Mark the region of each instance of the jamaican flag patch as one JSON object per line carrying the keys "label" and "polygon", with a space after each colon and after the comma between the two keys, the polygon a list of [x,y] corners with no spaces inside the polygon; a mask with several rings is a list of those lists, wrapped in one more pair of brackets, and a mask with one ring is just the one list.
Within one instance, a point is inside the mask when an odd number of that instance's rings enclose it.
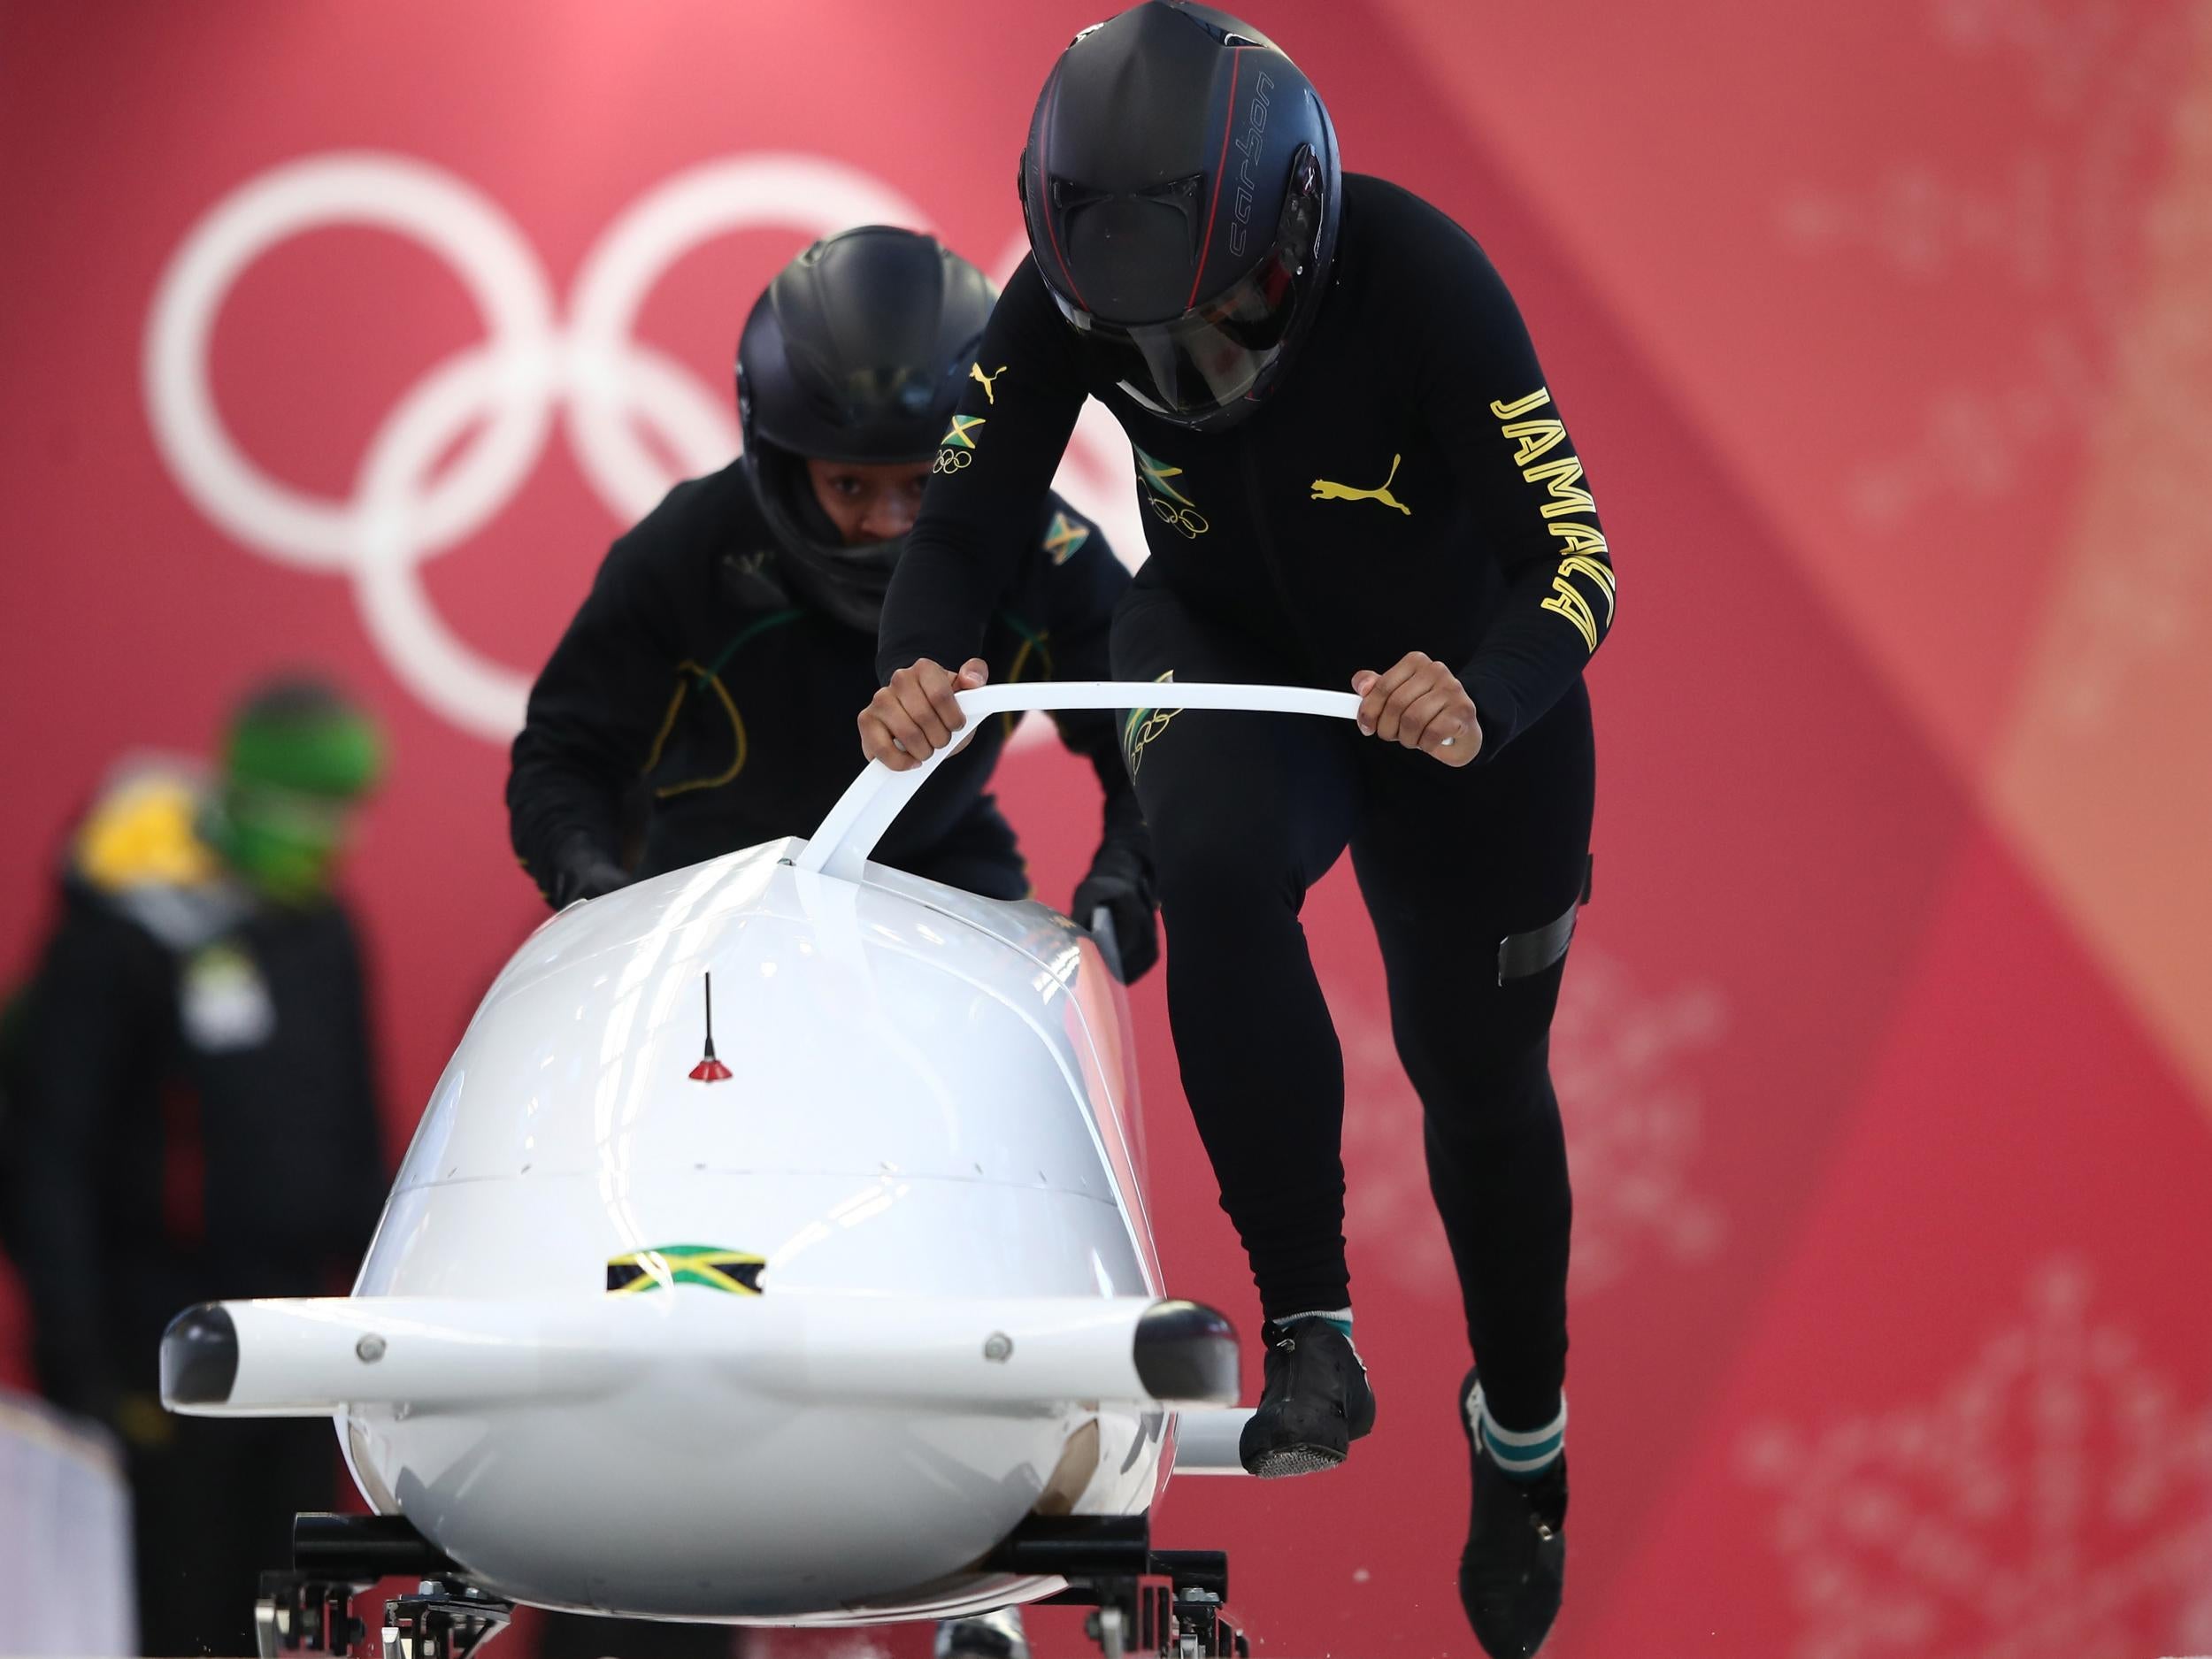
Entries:
{"label": "jamaican flag patch", "polygon": [[687,1284],[736,1295],[760,1295],[759,1279],[765,1264],[764,1258],[748,1253],[704,1245],[674,1244],[634,1252],[611,1259],[606,1267],[606,1291],[611,1294],[636,1295]]}

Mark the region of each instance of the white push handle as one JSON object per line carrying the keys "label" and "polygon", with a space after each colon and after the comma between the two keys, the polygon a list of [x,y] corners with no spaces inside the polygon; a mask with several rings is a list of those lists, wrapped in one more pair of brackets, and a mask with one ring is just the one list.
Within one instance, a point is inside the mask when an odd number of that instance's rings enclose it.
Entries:
{"label": "white push handle", "polygon": [[[1094,681],[1042,681],[986,687],[955,694],[970,724],[995,714],[1033,710],[1209,710],[1312,715],[1351,719],[1361,700],[1352,693],[1269,685]],[[900,772],[872,761],[847,789],[793,862],[795,867],[851,881],[860,880],[865,861],[888,827],[926,780],[952,751],[940,749],[920,765]]]}

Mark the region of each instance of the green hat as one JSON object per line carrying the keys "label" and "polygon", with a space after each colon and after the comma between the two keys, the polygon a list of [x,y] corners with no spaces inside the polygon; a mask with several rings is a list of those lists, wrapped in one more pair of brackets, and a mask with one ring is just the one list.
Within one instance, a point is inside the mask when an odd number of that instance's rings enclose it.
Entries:
{"label": "green hat", "polygon": [[269,682],[249,695],[231,718],[223,749],[221,798],[217,839],[233,866],[271,896],[291,902],[304,902],[324,893],[350,821],[350,807],[372,789],[383,771],[383,745],[372,717],[324,681],[296,678]]}
{"label": "green hat", "polygon": [[374,721],[330,685],[311,680],[291,679],[269,683],[251,694],[233,714],[224,747],[224,772],[231,782],[270,786],[339,802],[351,801],[371,790],[382,771],[382,744]]}

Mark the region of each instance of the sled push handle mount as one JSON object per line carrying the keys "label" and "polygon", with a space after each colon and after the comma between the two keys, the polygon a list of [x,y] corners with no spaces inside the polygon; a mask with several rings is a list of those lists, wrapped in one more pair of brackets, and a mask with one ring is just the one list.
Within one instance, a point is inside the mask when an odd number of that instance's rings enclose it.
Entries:
{"label": "sled push handle mount", "polygon": [[[955,694],[971,727],[987,716],[1031,710],[1094,710],[1167,711],[1192,709],[1355,718],[1361,700],[1356,695],[1302,687],[1136,681],[1047,681],[986,687]],[[940,749],[918,766],[897,772],[872,760],[833,805],[807,844],[793,859],[794,867],[853,882],[862,879],[865,861],[888,827],[951,750]]]}

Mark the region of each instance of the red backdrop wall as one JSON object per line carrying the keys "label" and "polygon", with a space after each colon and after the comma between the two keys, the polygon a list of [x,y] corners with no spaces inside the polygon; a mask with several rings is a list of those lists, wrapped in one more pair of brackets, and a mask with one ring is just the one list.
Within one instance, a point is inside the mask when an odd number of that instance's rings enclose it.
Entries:
{"label": "red backdrop wall", "polygon": [[[2212,470],[2212,24],[2181,0],[1886,0],[1803,14],[1729,0],[1640,8],[1252,0],[1330,99],[1348,162],[1428,194],[1478,234],[1517,292],[1601,501],[1622,577],[1621,625],[1594,671],[1602,750],[1596,898],[1577,941],[1555,1049],[1577,1175],[1573,1571],[1555,1652],[2100,1657],[2212,1649],[2212,1332],[2208,1321],[2212,863],[2211,545],[2193,507]],[[1019,251],[1012,173],[1036,85],[1089,4],[403,4],[16,7],[0,15],[0,703],[9,810],[0,819],[0,968],[28,964],[71,811],[121,748],[203,748],[227,700],[266,669],[319,664],[362,690],[390,727],[397,762],[349,878],[374,949],[395,1154],[487,978],[541,910],[505,848],[501,735],[609,539],[672,480],[733,452],[726,376],[737,323],[765,276],[817,233],[872,217],[925,226],[999,273]],[[1342,872],[1315,896],[1310,927],[1347,1043],[1352,1248],[1361,1339],[1383,1396],[1379,1432],[1344,1471],[1305,1482],[1178,1486],[1160,1521],[1166,1541],[1232,1549],[1237,1602],[1272,1652],[1474,1654],[1452,1590],[1464,1492],[1450,1394],[1465,1361],[1448,1260],[1424,1194],[1416,1105],[1390,1055],[1374,946]],[[1140,988],[1156,1214],[1171,1282],[1256,1323],[1240,1263],[1182,1110],[1156,978]],[[1048,745],[1009,758],[1003,789],[1048,897],[1065,899],[1095,821],[1082,770]],[[1087,426],[1065,480],[1137,552],[1125,449]]]}

